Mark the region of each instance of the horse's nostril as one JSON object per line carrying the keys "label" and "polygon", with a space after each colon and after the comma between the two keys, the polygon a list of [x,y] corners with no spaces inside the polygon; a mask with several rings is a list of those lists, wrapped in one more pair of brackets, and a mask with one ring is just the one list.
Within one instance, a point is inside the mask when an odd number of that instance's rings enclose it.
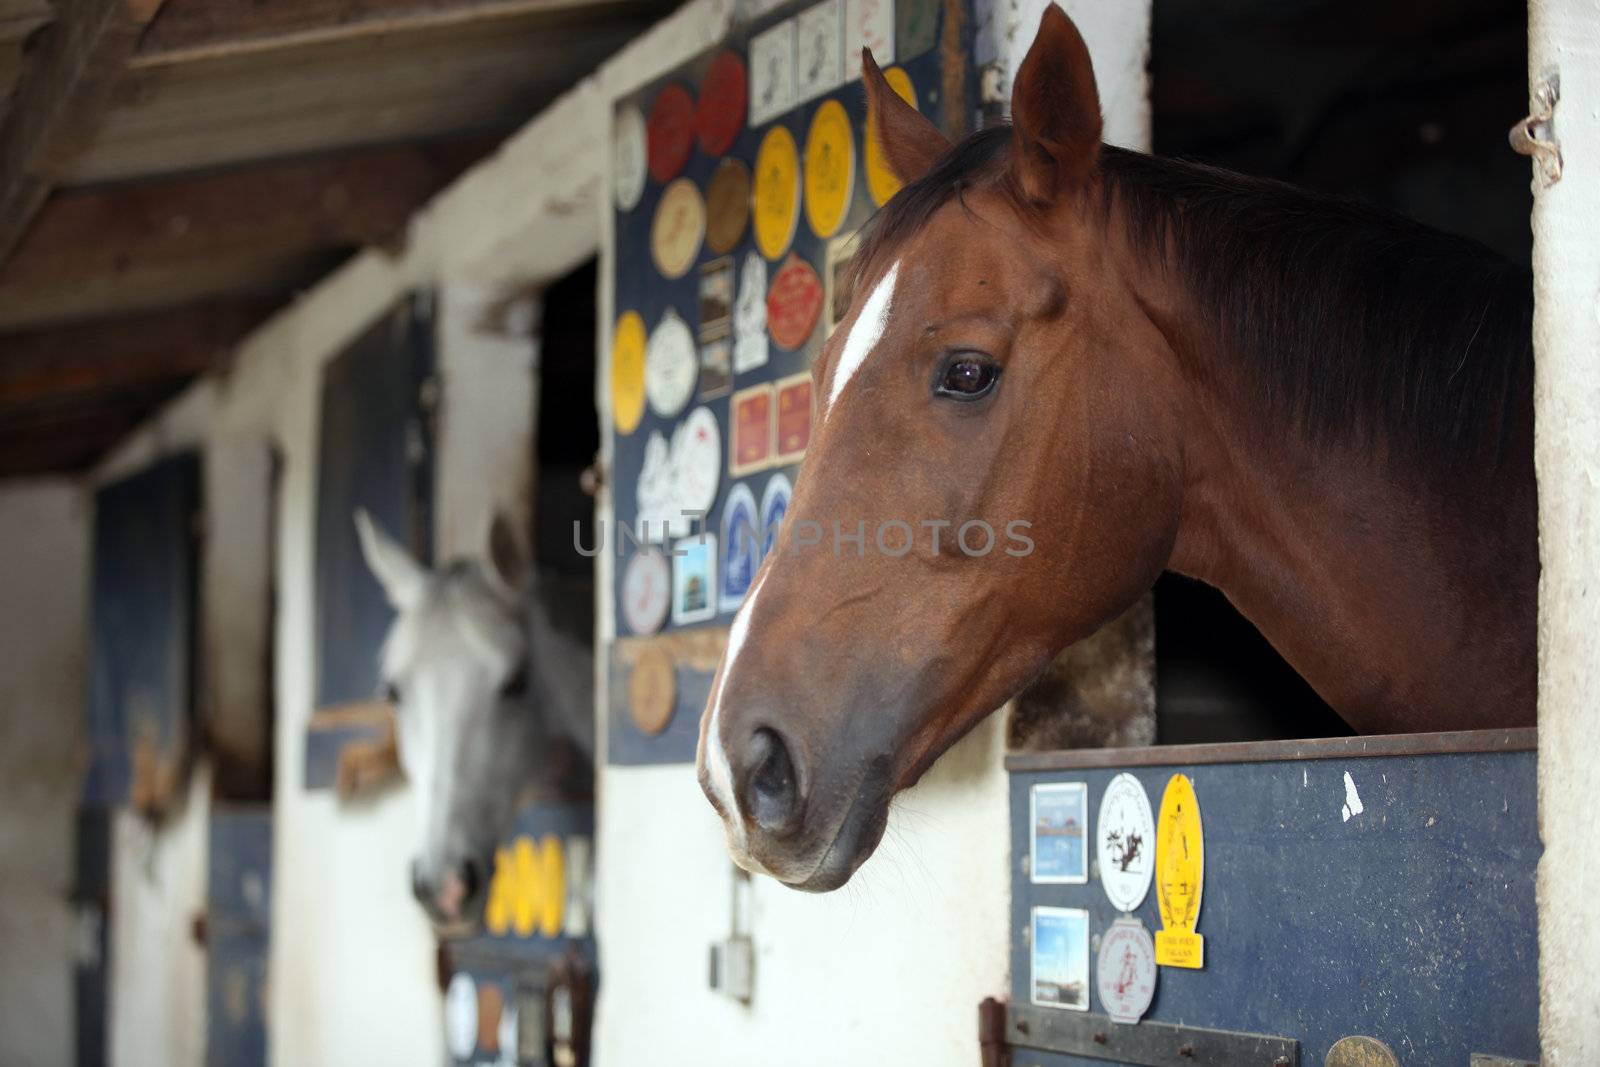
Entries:
{"label": "horse's nostril", "polygon": [[416,900],[425,904],[432,900],[432,892],[422,879],[419,865],[414,861],[411,866],[411,889]]}
{"label": "horse's nostril", "polygon": [[470,900],[474,899],[482,882],[479,864],[475,861],[470,859],[463,862],[460,873],[462,884],[462,900]]}
{"label": "horse's nostril", "polygon": [[746,800],[747,811],[761,829],[771,833],[780,833],[792,828],[799,811],[799,792],[794,765],[786,745],[775,731],[759,727],[751,736],[746,753],[749,772]]}

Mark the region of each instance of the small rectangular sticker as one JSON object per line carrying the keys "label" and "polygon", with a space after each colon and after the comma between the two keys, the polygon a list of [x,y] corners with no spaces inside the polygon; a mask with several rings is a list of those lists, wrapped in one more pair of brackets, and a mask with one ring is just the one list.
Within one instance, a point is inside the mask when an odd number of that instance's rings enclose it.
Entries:
{"label": "small rectangular sticker", "polygon": [[773,438],[774,384],[769,382],[734,392],[730,407],[730,423],[729,466],[730,474],[736,477],[764,469],[771,464],[773,452]]}
{"label": "small rectangular sticker", "polygon": [[844,75],[843,46],[843,22],[844,0],[823,0],[797,16],[797,99],[803,103],[829,92],[843,83]]}
{"label": "small rectangular sticker", "polygon": [[800,462],[803,458],[808,444],[813,422],[812,379],[810,372],[803,372],[780,380],[775,383],[776,400],[774,465],[783,466]]}
{"label": "small rectangular sticker", "polygon": [[703,339],[730,331],[734,298],[734,268],[732,256],[725,256],[706,263],[700,269],[699,280],[700,338]]}
{"label": "small rectangular sticker", "polygon": [[1030,874],[1032,882],[1042,884],[1087,884],[1086,813],[1087,786],[1082,782],[1036,784],[1030,790]]}
{"label": "small rectangular sticker", "polygon": [[709,533],[676,541],[673,547],[673,597],[671,609],[673,623],[679,625],[709,620],[717,613],[715,579],[717,555],[716,537]]}
{"label": "small rectangular sticker", "polygon": [[732,378],[731,368],[732,336],[726,331],[720,335],[702,339],[699,346],[699,368],[698,391],[701,399],[706,400],[725,395],[731,390]]}
{"label": "small rectangular sticker", "polygon": [[887,69],[895,60],[895,12],[893,0],[846,0],[845,57],[845,80],[852,81],[861,78],[861,51],[863,47],[870,48],[877,66]]}
{"label": "small rectangular sticker", "polygon": [[796,103],[795,51],[796,31],[795,21],[790,18],[751,38],[749,54],[749,78],[750,90],[749,123],[752,127],[762,125],[791,109]]}
{"label": "small rectangular sticker", "polygon": [[1032,1003],[1039,1006],[1080,1011],[1089,1010],[1089,915],[1087,910],[1040,906],[1031,909],[1031,952],[1030,996]]}

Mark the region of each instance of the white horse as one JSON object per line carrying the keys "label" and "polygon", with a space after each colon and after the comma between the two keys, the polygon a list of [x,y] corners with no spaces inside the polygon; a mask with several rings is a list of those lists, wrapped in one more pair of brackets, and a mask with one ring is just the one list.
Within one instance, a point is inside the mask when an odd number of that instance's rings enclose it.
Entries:
{"label": "white horse", "polygon": [[364,556],[397,614],[381,651],[381,679],[397,709],[398,761],[416,796],[421,838],[412,865],[412,891],[436,925],[475,927],[480,921],[495,854],[522,806],[532,800],[590,796],[594,734],[590,581],[542,577],[532,582],[509,525],[498,514],[491,525],[485,560],[457,559],[434,573],[421,565],[361,510],[355,517]]}

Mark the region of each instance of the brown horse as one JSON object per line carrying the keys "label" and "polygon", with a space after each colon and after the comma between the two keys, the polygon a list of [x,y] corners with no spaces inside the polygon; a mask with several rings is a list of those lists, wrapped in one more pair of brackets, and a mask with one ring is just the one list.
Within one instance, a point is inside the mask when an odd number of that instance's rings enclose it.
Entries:
{"label": "brown horse", "polygon": [[1167,568],[1217,585],[1352,726],[1366,733],[1531,724],[1535,694],[1534,609],[1538,574],[1531,441],[1531,287],[1527,275],[1480,247],[1348,200],[1105,147],[1090,57],[1071,21],[1052,5],[1015,80],[1011,127],[981,131],[955,145],[887,88],[871,57],[864,58],[867,97],[885,158],[907,184],[879,215],[858,256],[853,306],[812,367],[819,419],[780,540],[736,617],[702,725],[699,773],[740,864],[809,891],[841,886],[882,838],[890,799],[980,720],[1020,690],[1062,649],[1126,609]]}

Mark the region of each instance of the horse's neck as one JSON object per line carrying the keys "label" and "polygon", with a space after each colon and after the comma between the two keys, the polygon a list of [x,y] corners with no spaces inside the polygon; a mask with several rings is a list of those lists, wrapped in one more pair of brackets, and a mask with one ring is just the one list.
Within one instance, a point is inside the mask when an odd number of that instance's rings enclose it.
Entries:
{"label": "horse's neck", "polygon": [[[1383,459],[1383,441],[1364,446],[1313,444],[1297,430],[1267,425],[1240,363],[1220,340],[1193,326],[1168,332],[1173,345],[1190,349],[1179,358],[1188,392],[1183,433],[1185,493],[1171,568],[1217,586],[1330,704],[1360,732],[1471,728],[1532,723],[1534,691],[1533,618],[1537,570],[1530,426],[1513,426],[1507,447],[1531,461],[1501,463],[1497,473],[1474,484],[1463,478],[1400,474]],[[1223,364],[1195,371],[1196,353]]]}
{"label": "horse's neck", "polygon": [[593,696],[593,660],[591,648],[557,627],[549,614],[549,606],[537,595],[531,602],[528,613],[532,695],[551,737],[566,739],[588,758],[593,756],[595,739]]}

